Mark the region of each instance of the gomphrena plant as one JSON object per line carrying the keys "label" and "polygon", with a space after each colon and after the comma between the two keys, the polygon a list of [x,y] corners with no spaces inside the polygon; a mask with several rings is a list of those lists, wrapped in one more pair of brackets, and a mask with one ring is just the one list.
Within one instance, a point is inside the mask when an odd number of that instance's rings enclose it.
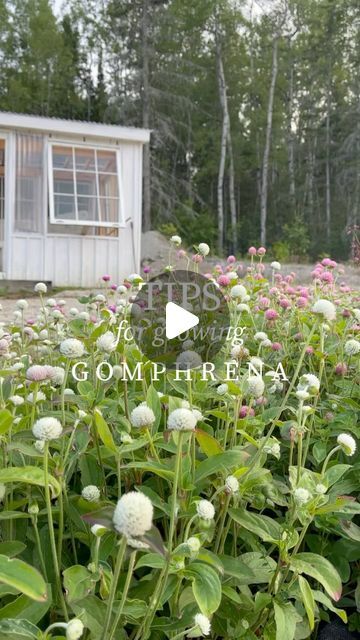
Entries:
{"label": "gomphrena plant", "polygon": [[[67,310],[65,303],[46,298],[46,284],[36,284],[41,306],[37,318],[27,318],[27,300],[17,301],[13,323],[2,324],[0,339],[1,368],[0,571],[0,636],[22,640],[53,638],[104,640],[176,640],[186,638],[290,640],[315,637],[320,622],[335,616],[359,631],[359,562],[360,557],[358,425],[360,402],[360,296],[342,281],[341,269],[329,258],[315,266],[312,285],[296,285],[295,274],[283,275],[278,261],[265,266],[266,250],[250,247],[247,268],[230,255],[226,264],[211,265],[206,276],[217,284],[229,303],[232,327],[242,327],[241,340],[225,345],[217,358],[215,374],[206,376],[201,367],[154,376],[150,363],[132,340],[117,339],[119,323],[127,322],[135,296],[144,280],[136,273],[114,287],[106,274],[100,292],[80,299],[81,308]],[[202,242],[192,255],[180,248],[181,237],[172,236],[167,267],[198,270],[211,249]],[[195,361],[189,340],[184,343],[183,362]],[[129,375],[137,366],[141,376]]]}

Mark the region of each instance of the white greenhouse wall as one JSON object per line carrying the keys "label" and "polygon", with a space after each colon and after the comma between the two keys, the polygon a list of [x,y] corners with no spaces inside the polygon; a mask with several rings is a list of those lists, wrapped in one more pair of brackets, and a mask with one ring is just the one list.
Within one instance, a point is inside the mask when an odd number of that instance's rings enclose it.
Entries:
{"label": "white greenhouse wall", "polygon": [[[15,176],[13,171],[8,181],[7,232],[5,259],[5,277],[12,280],[42,280],[51,281],[54,286],[89,287],[96,285],[103,274],[109,273],[116,284],[129,274],[139,270],[140,258],[142,203],[142,142],[120,142],[113,147],[120,149],[123,196],[124,218],[127,226],[118,228],[118,237],[93,236],[74,234],[54,234],[54,224],[48,234],[48,211],[44,211],[44,234],[18,232],[14,231],[14,188]],[[8,140],[16,134],[8,134],[7,161],[11,166],[15,167],[15,149],[14,140]],[[75,136],[55,138],[60,141],[77,141]],[[86,141],[90,144],[95,141],[89,137]],[[95,143],[101,146],[101,139],[96,139]]]}

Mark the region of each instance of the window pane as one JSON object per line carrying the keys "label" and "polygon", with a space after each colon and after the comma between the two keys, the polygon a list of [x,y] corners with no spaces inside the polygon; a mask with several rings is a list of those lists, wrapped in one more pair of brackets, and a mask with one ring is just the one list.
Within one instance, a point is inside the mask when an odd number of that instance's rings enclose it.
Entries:
{"label": "window pane", "polygon": [[98,199],[89,197],[80,196],[78,199],[78,216],[79,220],[83,220],[84,221],[88,220],[93,221],[99,221],[98,208]]}
{"label": "window pane", "polygon": [[40,135],[34,135],[22,134],[16,133],[16,173],[15,212],[15,227],[16,231],[30,232],[41,232],[42,228],[44,212],[45,167],[44,162],[44,137]]}
{"label": "window pane", "polygon": [[76,220],[75,201],[74,196],[62,195],[58,195],[54,194],[54,208],[55,218],[65,220]]}
{"label": "window pane", "polygon": [[74,192],[73,172],[68,171],[54,170],[54,192],[64,194],[73,194]]}
{"label": "window pane", "polygon": [[84,173],[76,172],[77,190],[78,195],[96,196],[97,194],[96,177],[96,173]]}
{"label": "window pane", "polygon": [[117,171],[116,156],[116,152],[106,151],[101,151],[97,150],[97,164],[99,172],[108,173],[116,173]]}
{"label": "window pane", "polygon": [[113,175],[99,174],[99,195],[102,197],[110,197],[117,198],[119,197],[118,190],[118,180],[117,175]]}
{"label": "window pane", "polygon": [[81,148],[75,148],[75,162],[77,170],[94,171],[95,169],[95,152],[93,149]]}
{"label": "window pane", "polygon": [[101,218],[101,222],[119,223],[119,203],[118,199],[100,198]]}
{"label": "window pane", "polygon": [[72,147],[53,146],[53,167],[58,168],[71,170],[73,167]]}

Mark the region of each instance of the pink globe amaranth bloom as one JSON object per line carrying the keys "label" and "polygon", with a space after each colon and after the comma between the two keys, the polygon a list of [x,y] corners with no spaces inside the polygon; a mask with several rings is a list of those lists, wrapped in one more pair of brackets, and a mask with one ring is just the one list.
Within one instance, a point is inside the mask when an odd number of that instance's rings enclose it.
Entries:
{"label": "pink globe amaranth bloom", "polygon": [[28,319],[26,322],[26,324],[30,326],[34,325],[36,321],[33,319]]}
{"label": "pink globe amaranth bloom", "polygon": [[254,277],[255,280],[262,280],[263,278],[262,274],[259,272],[257,272]]}
{"label": "pink globe amaranth bloom", "polygon": [[264,256],[266,253],[266,248],[262,247],[259,247],[257,250],[257,255],[262,256]]}
{"label": "pink globe amaranth bloom", "polygon": [[293,279],[292,275],[288,274],[289,275],[285,276],[284,280],[289,284],[291,284],[292,283],[294,278]]}
{"label": "pink globe amaranth bloom", "polygon": [[236,269],[238,272],[242,272],[244,269],[244,267],[242,263],[240,263],[236,268]]}
{"label": "pink globe amaranth bloom", "polygon": [[220,286],[225,286],[223,287],[229,286],[230,282],[231,282],[230,278],[226,275],[220,275],[217,281]]}
{"label": "pink globe amaranth bloom", "polygon": [[270,306],[270,300],[266,297],[264,296],[259,299],[259,304],[260,308],[266,309],[267,308]]}
{"label": "pink globe amaranth bloom", "polygon": [[344,309],[342,313],[342,316],[346,318],[351,317],[351,313],[348,309]]}
{"label": "pink globe amaranth bloom", "polygon": [[116,306],[114,305],[110,305],[109,304],[108,309],[114,313],[116,312]]}
{"label": "pink globe amaranth bloom", "polygon": [[262,273],[264,272],[266,268],[265,264],[261,263],[259,263],[257,268],[258,272]]}
{"label": "pink globe amaranth bloom", "polygon": [[356,332],[356,333],[360,331],[360,325],[358,324],[353,324],[350,328],[351,331]]}
{"label": "pink globe amaranth bloom", "polygon": [[227,258],[227,262],[228,264],[232,264],[236,262],[236,257],[233,255],[229,255]]}
{"label": "pink globe amaranth bloom", "polygon": [[28,368],[26,372],[26,376],[27,380],[35,382],[39,382],[43,381],[50,380],[52,376],[52,368],[48,365],[33,365]]}
{"label": "pink globe amaranth bloom", "polygon": [[321,274],[321,270],[317,269],[314,269],[311,273],[312,278],[315,279],[319,279]]}
{"label": "pink globe amaranth bloom", "polygon": [[215,264],[214,271],[217,273],[222,274],[223,272],[223,270],[222,265],[218,265],[220,264],[216,265]]}
{"label": "pink globe amaranth bloom", "polygon": [[325,282],[329,284],[332,284],[334,280],[333,277],[332,273],[329,271],[323,271],[320,276],[321,281]]}
{"label": "pink globe amaranth bloom", "polygon": [[269,290],[269,294],[273,296],[276,296],[277,295],[279,291],[277,287],[271,287]]}
{"label": "pink globe amaranth bloom", "polygon": [[204,259],[202,255],[198,254],[194,254],[192,257],[192,261],[195,263],[201,263],[203,260]]}
{"label": "pink globe amaranth bloom", "polygon": [[334,418],[334,414],[332,412],[328,411],[324,416],[325,420],[328,422],[332,422]]}
{"label": "pink globe amaranth bloom", "polygon": [[344,284],[340,286],[341,291],[344,293],[349,293],[351,290],[351,288],[347,285]]}
{"label": "pink globe amaranth bloom", "polygon": [[253,408],[246,406],[248,405],[244,405],[240,408],[239,412],[239,416],[240,418],[244,418],[247,416],[254,416],[255,414],[255,412]]}
{"label": "pink globe amaranth bloom", "polygon": [[303,334],[300,332],[299,332],[294,335],[294,339],[297,341],[301,341],[303,338]]}
{"label": "pink globe amaranth bloom", "polygon": [[287,294],[291,295],[295,295],[296,293],[295,289],[292,287],[291,286],[287,286],[285,290]]}
{"label": "pink globe amaranth bloom", "polygon": [[275,343],[272,343],[271,348],[274,351],[279,351],[283,348],[282,347],[281,343],[277,342],[273,342]]}
{"label": "pink globe amaranth bloom", "polygon": [[208,273],[204,274],[204,277],[208,279],[212,279],[212,277],[213,277],[211,273]]}
{"label": "pink globe amaranth bloom", "polygon": [[325,267],[329,267],[331,264],[332,260],[329,258],[325,258],[321,261],[321,265]]}
{"label": "pink globe amaranth bloom", "polygon": [[278,312],[274,309],[267,309],[265,312],[265,317],[268,321],[272,321],[277,319],[279,316]]}
{"label": "pink globe amaranth bloom", "polygon": [[116,291],[117,290],[117,286],[118,285],[114,284],[112,285],[111,286],[111,290]]}
{"label": "pink globe amaranth bloom", "polygon": [[337,266],[337,262],[333,260],[331,260],[329,266],[328,264],[329,268],[335,269]]}
{"label": "pink globe amaranth bloom", "polygon": [[291,302],[285,298],[281,298],[283,299],[280,299],[279,304],[281,308],[286,309],[290,307],[291,306]]}
{"label": "pink globe amaranth bloom", "polygon": [[296,304],[299,308],[303,308],[307,306],[308,302],[308,299],[305,297],[302,296],[298,298]]}
{"label": "pink globe amaranth bloom", "polygon": [[282,282],[283,278],[281,274],[277,273],[276,273],[274,278],[275,282],[280,283]]}
{"label": "pink globe amaranth bloom", "polygon": [[144,266],[143,271],[145,274],[149,274],[151,271],[151,267],[149,266]]}
{"label": "pink globe amaranth bloom", "polygon": [[186,255],[186,251],[184,249],[180,249],[177,253],[177,257],[181,259],[182,257],[183,259]]}
{"label": "pink globe amaranth bloom", "polygon": [[335,371],[336,375],[341,376],[345,376],[348,370],[347,364],[345,363],[337,363],[335,367]]}
{"label": "pink globe amaranth bloom", "polygon": [[314,353],[314,348],[311,346],[307,346],[305,352],[306,354],[311,355]]}
{"label": "pink globe amaranth bloom", "polygon": [[255,256],[257,253],[257,251],[255,247],[251,246],[248,250],[248,254],[251,256]]}
{"label": "pink globe amaranth bloom", "polygon": [[111,280],[111,276],[107,274],[106,274],[102,276],[102,280],[105,282],[109,282]]}
{"label": "pink globe amaranth bloom", "polygon": [[126,288],[129,289],[131,288],[131,283],[126,281],[126,282],[123,283]]}
{"label": "pink globe amaranth bloom", "polygon": [[298,290],[300,296],[303,297],[309,297],[309,291],[307,287],[299,287]]}
{"label": "pink globe amaranth bloom", "polygon": [[266,405],[268,401],[266,397],[262,396],[261,397],[256,399],[256,401],[255,401],[257,406],[262,406]]}

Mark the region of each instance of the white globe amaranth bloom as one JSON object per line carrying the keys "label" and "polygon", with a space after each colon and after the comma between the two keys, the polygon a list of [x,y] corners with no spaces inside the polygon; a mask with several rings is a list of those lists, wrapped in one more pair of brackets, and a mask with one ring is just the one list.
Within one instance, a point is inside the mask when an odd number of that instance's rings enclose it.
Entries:
{"label": "white globe amaranth bloom", "polygon": [[206,257],[210,252],[210,248],[208,244],[206,243],[200,243],[198,246],[199,253],[203,256]]}
{"label": "white globe amaranth bloom", "polygon": [[230,280],[231,281],[238,280],[238,274],[234,271],[229,271],[231,272],[227,272],[227,274],[226,274]]}
{"label": "white globe amaranth bloom", "polygon": [[122,433],[120,436],[120,441],[124,444],[130,444],[133,442],[133,438],[127,433]]}
{"label": "white globe amaranth bloom", "polygon": [[202,365],[202,359],[199,354],[192,350],[185,350],[179,354],[176,361],[176,365],[178,369],[185,370],[189,369],[196,368]]}
{"label": "white globe amaranth bloom", "polygon": [[6,492],[6,485],[4,483],[0,483],[0,501],[1,503],[4,499]]}
{"label": "white globe amaranth bloom", "polygon": [[174,235],[170,237],[170,242],[176,246],[180,246],[182,241],[181,237],[178,235]]}
{"label": "white globe amaranth bloom", "polygon": [[226,478],[225,483],[225,487],[228,493],[234,494],[238,492],[239,488],[239,483],[238,479],[234,476],[230,475]]}
{"label": "white globe amaranth bloom", "polygon": [[95,524],[91,526],[91,533],[96,537],[102,537],[108,530],[107,528],[102,525],[98,524]]}
{"label": "white globe amaranth bloom", "polygon": [[216,393],[220,396],[221,396],[225,395],[228,391],[229,388],[227,384],[225,383],[221,384],[216,388]]}
{"label": "white globe amaranth bloom", "polygon": [[201,541],[195,536],[193,536],[187,539],[186,542],[186,543],[189,548],[191,553],[196,553],[200,550],[201,546]]}
{"label": "white globe amaranth bloom", "polygon": [[326,494],[327,490],[327,488],[324,484],[320,483],[316,485],[315,490],[317,494],[322,495]]}
{"label": "white globe amaranth bloom", "polygon": [[63,429],[61,423],[57,418],[51,417],[44,417],[37,420],[34,424],[32,430],[33,434],[37,440],[41,440],[48,441],[53,440],[59,438],[62,434]]}
{"label": "white globe amaranth bloom", "polygon": [[211,632],[211,623],[208,617],[205,615],[201,613],[197,613],[194,618],[195,625],[199,628],[200,631],[203,636],[209,636]]}
{"label": "white globe amaranth bloom", "polygon": [[82,311],[78,314],[78,318],[87,322],[90,318],[90,314],[86,311]]}
{"label": "white globe amaranth bloom", "polygon": [[150,427],[155,421],[155,417],[154,413],[150,407],[145,404],[140,404],[139,406],[133,409],[130,415],[130,421],[133,427],[138,428],[143,428]]}
{"label": "white globe amaranth bloom", "polygon": [[121,295],[125,294],[127,291],[127,287],[124,285],[120,285],[118,286],[116,291]]}
{"label": "white globe amaranth bloom", "polygon": [[321,315],[328,322],[335,320],[336,316],[336,308],[334,304],[330,301],[325,299],[318,299],[312,307],[312,311],[316,314]]}
{"label": "white globe amaranth bloom", "polygon": [[45,440],[35,440],[34,445],[35,449],[40,453],[43,453],[45,448]]}
{"label": "white globe amaranth bloom", "polygon": [[319,392],[320,388],[320,380],[316,375],[312,374],[303,374],[300,379],[298,384],[297,391],[304,391],[311,395],[315,395]]}
{"label": "white globe amaranth bloom", "polygon": [[281,265],[278,261],[274,261],[270,263],[271,268],[275,271],[277,271],[281,270]]}
{"label": "white globe amaranth bloom", "polygon": [[309,392],[304,389],[298,389],[295,394],[297,398],[301,401],[309,400],[310,396]]}
{"label": "white globe amaranth bloom", "polygon": [[230,293],[231,298],[235,299],[239,299],[243,301],[247,295],[247,291],[245,287],[243,285],[239,284],[235,285],[231,288]]}
{"label": "white globe amaranth bloom", "polygon": [[264,365],[264,361],[259,357],[257,356],[253,356],[250,358],[250,362],[253,366],[254,367],[260,371]]}
{"label": "white globe amaranth bloom", "polygon": [[189,339],[188,339],[184,341],[182,347],[184,351],[189,350],[191,350],[194,345],[194,344],[193,340]]}
{"label": "white globe amaranth bloom", "polygon": [[101,352],[110,353],[115,350],[117,345],[117,341],[115,335],[111,331],[107,331],[96,340],[97,347]]}
{"label": "white globe amaranth bloom", "polygon": [[145,550],[150,549],[150,547],[147,543],[135,538],[128,537],[127,540],[127,545],[135,549],[141,550]]}
{"label": "white globe amaranth bloom", "polygon": [[197,503],[196,508],[196,509],[198,516],[204,520],[206,520],[210,521],[214,519],[215,513],[215,509],[212,503],[206,499],[202,499]]}
{"label": "white globe amaranth bloom", "polygon": [[117,380],[121,379],[123,377],[124,373],[124,369],[122,365],[114,365],[113,368],[113,377]]}
{"label": "white globe amaranth bloom", "polygon": [[195,415],[190,409],[186,408],[178,408],[171,412],[168,417],[167,426],[169,430],[178,431],[192,431],[195,429],[197,421]]}
{"label": "white globe amaranth bloom", "polygon": [[113,520],[114,526],[117,532],[124,535],[128,538],[136,538],[142,536],[151,529],[153,517],[153,506],[149,498],[140,492],[132,491],[123,495],[119,500],[116,506],[113,516]]}
{"label": "white globe amaranth bloom", "polygon": [[337,442],[347,456],[352,456],[355,454],[357,446],[355,440],[350,434],[342,433],[337,438]]}
{"label": "white globe amaranth bloom", "polygon": [[250,308],[248,304],[244,303],[241,303],[237,305],[237,311],[239,311],[241,313],[245,312],[246,313],[250,313]]}
{"label": "white globe amaranth bloom", "polygon": [[80,640],[78,639],[82,636],[84,629],[84,625],[80,619],[76,618],[74,618],[67,623],[66,630],[66,640]]}
{"label": "white globe amaranth bloom", "polygon": [[16,307],[20,310],[24,310],[28,308],[29,304],[26,299],[18,299],[16,303]]}
{"label": "white globe amaranth bloom", "polygon": [[311,498],[312,497],[310,493],[306,488],[299,487],[295,489],[294,493],[294,497],[295,501],[298,505],[298,506],[302,506],[309,502]]}
{"label": "white globe amaranth bloom", "polygon": [[254,375],[252,376],[248,376],[245,381],[245,385],[246,391],[248,395],[253,397],[258,398],[262,396],[264,392],[265,388],[265,383],[260,375]]}
{"label": "white globe amaranth bloom", "polygon": [[94,299],[96,302],[101,303],[105,303],[106,301],[106,297],[102,294],[97,294]]}
{"label": "white globe amaranth bloom", "polygon": [[75,338],[67,338],[60,343],[60,353],[66,357],[71,358],[78,358],[83,356],[85,349],[83,343],[79,340]]}
{"label": "white globe amaranth bloom", "polygon": [[346,341],[344,347],[344,351],[347,356],[351,356],[356,355],[360,352],[360,341],[359,341],[355,339],[351,339]]}
{"label": "white globe amaranth bloom", "polygon": [[94,485],[87,485],[87,486],[83,488],[81,494],[83,498],[87,501],[92,502],[98,502],[100,498],[100,491],[98,487]]}
{"label": "white globe amaranth bloom", "polygon": [[39,283],[35,284],[34,289],[35,292],[41,294],[46,294],[47,292],[47,286],[46,284],[42,282],[37,282]]}
{"label": "white globe amaranth bloom", "polygon": [[50,372],[51,378],[50,378],[53,385],[57,386],[61,386],[64,382],[65,376],[65,371],[62,367],[58,366],[52,366]]}
{"label": "white globe amaranth bloom", "polygon": [[55,299],[53,298],[49,298],[46,302],[45,304],[50,308],[57,306],[57,303]]}
{"label": "white globe amaranth bloom", "polygon": [[21,396],[15,394],[15,395],[9,397],[9,401],[15,406],[19,406],[23,404],[24,402],[24,398]]}
{"label": "white globe amaranth bloom", "polygon": [[254,338],[256,341],[261,342],[268,340],[268,337],[266,333],[261,331],[255,333]]}

